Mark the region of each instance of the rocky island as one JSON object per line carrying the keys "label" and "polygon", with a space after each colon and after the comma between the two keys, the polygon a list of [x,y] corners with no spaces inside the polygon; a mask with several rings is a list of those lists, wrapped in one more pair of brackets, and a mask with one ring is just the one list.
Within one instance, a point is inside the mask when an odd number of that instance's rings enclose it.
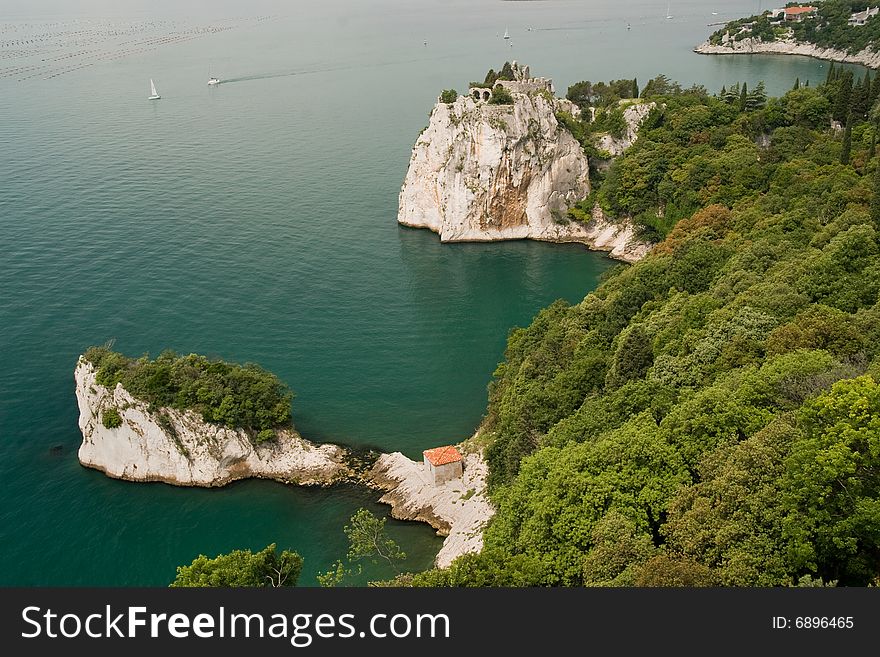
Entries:
{"label": "rocky island", "polygon": [[[351,473],[345,463],[345,450],[335,445],[316,445],[302,438],[289,422],[280,421],[271,429],[256,430],[244,416],[240,422],[206,420],[208,405],[188,407],[184,381],[201,381],[202,386],[191,390],[205,397],[210,386],[219,392],[216,373],[219,364],[197,356],[161,356],[155,361],[143,360],[133,361],[103,348],[93,349],[80,358],[75,370],[76,396],[80,412],[79,423],[83,438],[78,455],[81,464],[99,470],[112,477],[132,481],[156,481],[183,486],[222,486],[235,480],[256,477],[303,485],[328,485]],[[223,363],[229,378],[245,379],[250,375],[258,386],[265,385],[269,373]],[[157,404],[156,396],[161,388],[175,391],[175,400]],[[219,406],[231,411],[234,404],[230,395],[219,398]],[[263,401],[272,398],[273,392],[263,389]],[[153,395],[143,394],[145,389],[153,389]],[[139,392],[135,395],[125,384]]]}
{"label": "rocky island", "polygon": [[[567,212],[590,194],[590,162],[583,146],[560,119],[579,115],[581,110],[570,100],[555,98],[552,79],[531,76],[528,66],[507,64],[508,75],[472,85],[467,95],[445,92],[432,110],[429,124],[416,141],[399,198],[398,222],[404,226],[426,228],[438,233],[442,242],[490,241],[518,239],[582,243],[593,249],[609,251],[612,257],[632,262],[646,255],[649,246],[637,239],[632,225],[628,220],[612,221],[601,212],[594,213],[588,222],[572,221]],[[645,105],[628,113],[628,134],[604,147],[617,155],[634,142],[638,126],[651,109]]]}

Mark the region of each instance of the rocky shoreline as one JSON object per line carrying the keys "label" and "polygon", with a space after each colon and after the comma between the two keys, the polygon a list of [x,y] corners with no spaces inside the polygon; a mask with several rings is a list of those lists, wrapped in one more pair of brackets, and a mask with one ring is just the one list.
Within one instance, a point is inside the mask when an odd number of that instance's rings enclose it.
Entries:
{"label": "rocky shoreline", "polygon": [[396,519],[426,522],[436,529],[438,534],[446,537],[435,561],[436,567],[447,568],[454,559],[464,554],[481,551],[483,543],[482,531],[495,513],[486,491],[487,465],[479,453],[467,454],[464,458],[463,477],[436,486],[431,480],[423,463],[412,461],[402,453],[382,454],[366,478],[370,485],[387,492],[378,501],[391,505],[391,515]]}
{"label": "rocky shoreline", "polygon": [[[343,481],[353,481],[385,492],[379,501],[391,505],[394,518],[428,523],[446,538],[435,563],[445,568],[459,555],[482,549],[482,529],[495,512],[486,495],[487,466],[478,453],[466,456],[462,478],[436,486],[427,478],[424,466],[399,453],[383,454],[374,463],[356,464],[356,457],[338,445],[318,445],[304,439],[293,429],[278,430],[276,439],[267,445],[254,446],[245,431],[206,422],[197,413],[167,408],[157,409],[134,397],[119,383],[113,390],[97,383],[95,367],[81,356],[75,371],[75,391],[80,413],[79,424],[83,439],[77,455],[81,464],[114,478],[135,482],[161,482],[178,486],[201,487],[221,487],[234,481],[249,478],[272,479],[286,484],[327,486]],[[103,414],[112,408],[118,413],[122,424],[113,428],[104,427]]]}
{"label": "rocky shoreline", "polygon": [[694,48],[694,53],[710,55],[764,54],[798,55],[844,63],[860,64],[872,68],[880,68],[880,53],[870,49],[866,49],[854,54],[831,48],[822,48],[813,44],[799,42],[792,39],[770,42],[765,42],[750,37],[738,41],[730,40],[721,44],[711,44],[708,40]]}

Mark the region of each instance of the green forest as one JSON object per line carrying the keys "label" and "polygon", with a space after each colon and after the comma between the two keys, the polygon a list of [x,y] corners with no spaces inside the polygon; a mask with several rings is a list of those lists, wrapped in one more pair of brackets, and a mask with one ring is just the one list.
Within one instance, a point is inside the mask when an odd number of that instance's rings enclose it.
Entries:
{"label": "green forest", "polygon": [[[833,72],[824,84],[796,87],[780,98],[769,98],[742,85],[710,96],[701,88],[683,89],[663,78],[647,84],[656,105],[633,148],[613,163],[591,198],[617,216],[632,215],[659,245],[639,264],[612,268],[596,291],[574,306],[560,300],[539,313],[530,326],[513,330],[489,389],[489,403],[480,436],[490,468],[490,492],[498,512],[486,530],[484,552],[460,557],[449,568],[400,577],[397,583],[424,586],[702,586],[819,586],[880,584],[880,168],[876,81]],[[844,118],[844,127],[831,127],[834,115]]]}
{"label": "green forest", "polygon": [[[96,383],[112,388],[119,383],[134,397],[148,403],[156,410],[169,407],[181,410],[193,410],[201,414],[205,421],[248,430],[253,442],[261,443],[275,438],[275,429],[291,425],[291,405],[294,393],[274,375],[253,364],[240,365],[193,354],[181,356],[171,351],[165,351],[153,360],[147,355],[135,359],[126,357],[106,346],[88,348],[83,357],[96,368]],[[117,409],[109,409],[103,413],[102,422],[109,428],[119,427],[122,422]]]}
{"label": "green forest", "polygon": [[[818,8],[817,16],[798,21],[787,21],[782,25],[774,25],[767,14],[760,14],[731,22],[710,36],[710,43],[719,45],[728,32],[734,40],[739,41],[748,38],[758,38],[765,42],[771,42],[787,37],[789,30],[797,41],[815,44],[824,48],[833,48],[854,54],[870,47],[875,50],[880,50],[880,15],[870,19],[863,25],[848,25],[849,19],[855,13],[877,5],[861,1],[847,0],[827,0],[823,2],[810,3]],[[787,3],[792,7],[799,3]]]}

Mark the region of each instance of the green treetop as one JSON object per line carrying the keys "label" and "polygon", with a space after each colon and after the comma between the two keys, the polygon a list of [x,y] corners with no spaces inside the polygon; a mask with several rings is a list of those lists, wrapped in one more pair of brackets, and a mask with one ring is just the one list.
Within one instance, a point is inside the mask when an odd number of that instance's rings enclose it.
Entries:
{"label": "green treetop", "polygon": [[170,587],[222,587],[227,588],[250,587],[295,587],[304,562],[298,553],[286,550],[278,554],[275,543],[260,551],[255,553],[248,550],[237,550],[211,558],[201,555],[188,566],[180,566],[177,570],[177,575]]}

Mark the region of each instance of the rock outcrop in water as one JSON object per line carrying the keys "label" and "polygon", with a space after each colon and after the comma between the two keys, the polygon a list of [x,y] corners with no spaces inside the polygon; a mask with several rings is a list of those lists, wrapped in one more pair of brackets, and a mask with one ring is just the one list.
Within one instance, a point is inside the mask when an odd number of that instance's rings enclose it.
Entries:
{"label": "rock outcrop in water", "polygon": [[[81,465],[97,469],[112,477],[132,481],[158,481],[181,486],[221,486],[235,480],[254,477],[304,485],[329,484],[349,474],[349,468],[344,464],[345,450],[335,445],[315,445],[303,439],[292,429],[277,431],[277,439],[261,446],[254,446],[245,431],[204,422],[198,413],[167,408],[153,409],[146,403],[135,398],[119,384],[113,389],[97,384],[94,366],[81,357],[75,371],[76,395],[80,411],[79,424],[83,438],[78,454]],[[101,420],[102,413],[111,408],[117,410],[122,424],[116,428],[106,428]]]}
{"label": "rock outcrop in water", "polygon": [[880,53],[869,48],[853,54],[846,51],[832,48],[823,48],[814,44],[796,41],[793,37],[770,42],[765,42],[759,38],[747,37],[737,41],[727,33],[720,44],[713,44],[708,40],[696,47],[694,51],[700,54],[776,54],[808,56],[820,59],[842,62],[860,64],[873,68],[880,68]]}
{"label": "rock outcrop in water", "polygon": [[[516,80],[497,82],[512,95],[513,104],[495,105],[488,102],[492,89],[475,88],[452,103],[438,102],[431,114],[430,123],[414,145],[409,168],[400,193],[398,219],[402,225],[429,229],[439,234],[442,242],[491,241],[524,238],[557,242],[580,242],[592,248],[611,251],[614,258],[630,249],[622,243],[599,245],[595,239],[600,235],[607,238],[608,225],[585,225],[568,219],[567,210],[590,193],[589,161],[578,141],[556,120],[559,110],[574,114],[580,112],[570,101],[554,98],[552,80],[529,77],[528,68],[512,64]],[[632,239],[632,230],[624,222],[614,231],[620,239]]]}

